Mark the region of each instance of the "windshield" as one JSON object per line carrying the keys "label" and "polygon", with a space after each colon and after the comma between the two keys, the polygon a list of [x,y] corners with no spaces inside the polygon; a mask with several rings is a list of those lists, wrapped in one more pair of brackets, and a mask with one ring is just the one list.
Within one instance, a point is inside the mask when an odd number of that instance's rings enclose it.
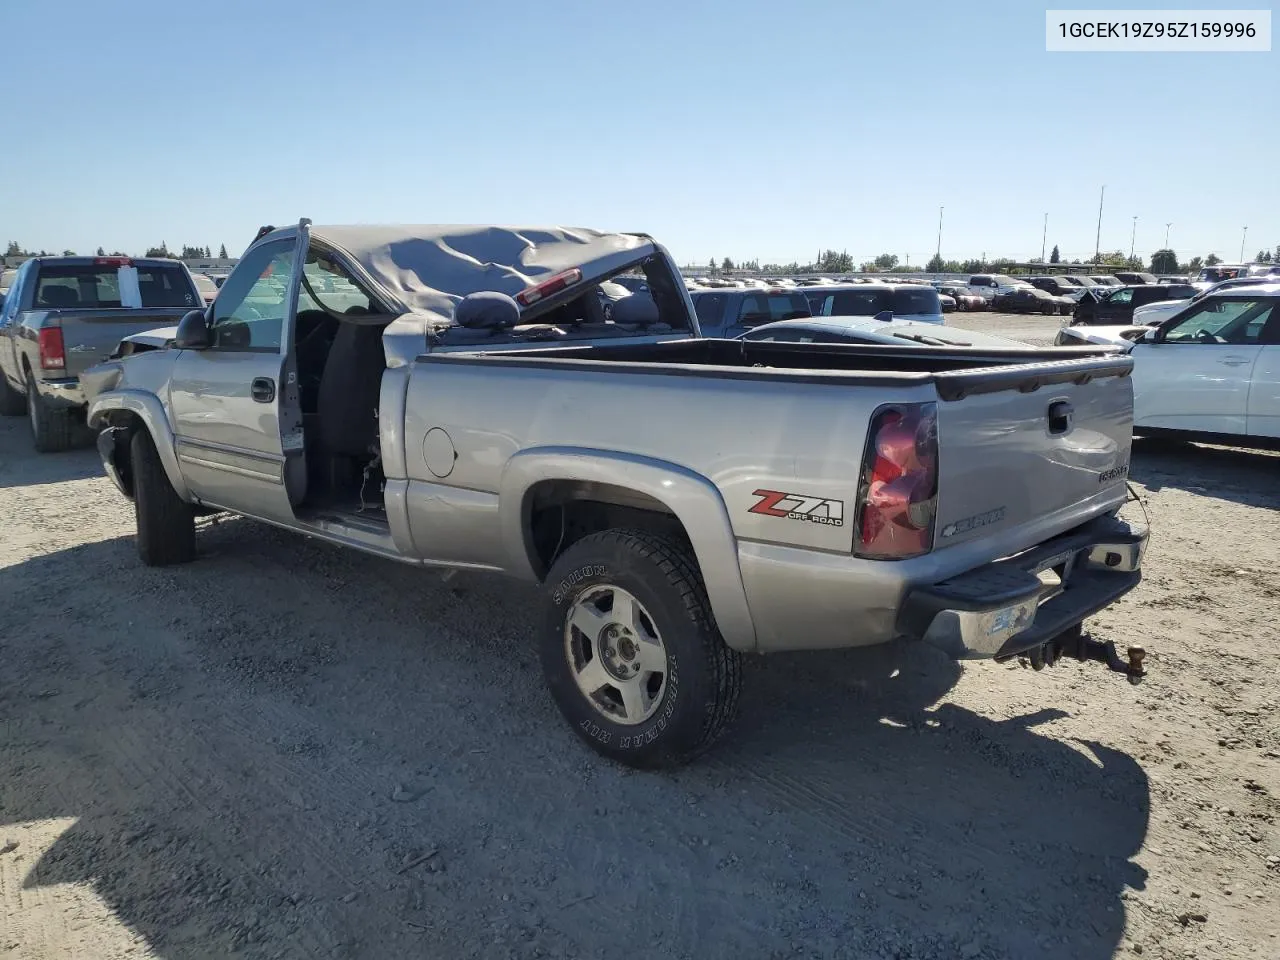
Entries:
{"label": "windshield", "polygon": [[185,270],[179,265],[144,265],[84,264],[80,265],[41,265],[38,271],[34,302],[37,308],[94,309],[193,307],[200,303]]}
{"label": "windshield", "polygon": [[317,309],[330,314],[370,314],[378,312],[373,302],[335,263],[313,249],[304,267],[303,274],[304,281],[300,286],[298,308],[299,312]]}
{"label": "windshield", "polygon": [[889,311],[896,315],[936,315],[941,311],[937,291],[921,286],[907,289],[865,289],[810,293],[809,300],[815,315],[828,316],[873,316],[884,311]]}
{"label": "windshield", "polygon": [[810,306],[804,295],[800,293],[762,291],[744,296],[739,313],[738,322],[743,325],[754,325],[782,320],[811,316]]}
{"label": "windshield", "polygon": [[1212,266],[1203,268],[1200,272],[1197,279],[1201,281],[1214,282],[1236,278],[1240,272],[1239,268],[1233,267]]}

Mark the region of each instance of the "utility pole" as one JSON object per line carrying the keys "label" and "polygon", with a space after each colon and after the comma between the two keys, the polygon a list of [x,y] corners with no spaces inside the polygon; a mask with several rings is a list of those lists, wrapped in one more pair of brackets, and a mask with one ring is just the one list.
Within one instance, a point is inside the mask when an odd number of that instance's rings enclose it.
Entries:
{"label": "utility pole", "polygon": [[940,254],[941,246],[942,227],[943,221],[943,213],[944,207],[940,205],[939,212],[939,219],[936,258],[940,268],[941,258]]}
{"label": "utility pole", "polygon": [[1103,206],[1103,200],[1105,196],[1105,185],[1101,187],[1098,220],[1095,249],[1095,264],[1100,260],[1100,234]]}
{"label": "utility pole", "polygon": [[1134,258],[1136,231],[1136,224],[1138,217],[1136,214],[1133,218],[1133,225],[1131,235],[1131,247],[1130,260]]}
{"label": "utility pole", "polygon": [[1047,228],[1048,212],[1046,212],[1044,216],[1044,230],[1042,236],[1042,250],[1041,263],[1045,262],[1045,253],[1047,241]]}
{"label": "utility pole", "polygon": [[1239,262],[1244,263],[1244,253],[1248,227],[1246,224],[1243,228],[1240,257]]}
{"label": "utility pole", "polygon": [[1168,222],[1166,225],[1165,249],[1168,249],[1169,241],[1169,232],[1173,222]]}

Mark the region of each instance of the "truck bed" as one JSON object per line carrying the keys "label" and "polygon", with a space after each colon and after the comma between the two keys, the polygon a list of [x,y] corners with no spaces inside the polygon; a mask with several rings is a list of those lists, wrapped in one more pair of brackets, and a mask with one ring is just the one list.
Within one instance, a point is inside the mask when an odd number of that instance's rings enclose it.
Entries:
{"label": "truck bed", "polygon": [[427,355],[418,358],[420,363],[500,363],[506,366],[592,370],[599,363],[609,363],[611,373],[750,379],[786,379],[791,382],[845,382],[865,385],[905,386],[933,383],[941,400],[956,399],[974,393],[1010,389],[1028,390],[1056,383],[1128,374],[1133,366],[1122,350],[1107,346],[1058,347],[1001,351],[966,347],[944,348],[922,345],[814,344],[703,338],[640,344],[603,344]]}

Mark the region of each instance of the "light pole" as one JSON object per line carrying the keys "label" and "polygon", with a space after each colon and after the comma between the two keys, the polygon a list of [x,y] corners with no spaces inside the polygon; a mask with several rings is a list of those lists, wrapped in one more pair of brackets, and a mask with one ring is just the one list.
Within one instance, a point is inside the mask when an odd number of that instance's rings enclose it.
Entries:
{"label": "light pole", "polygon": [[1168,249],[1169,241],[1169,232],[1173,222],[1168,222],[1166,225],[1165,249]]}
{"label": "light pole", "polygon": [[1047,241],[1047,225],[1048,213],[1046,212],[1044,216],[1044,228],[1042,236],[1042,251],[1041,262],[1045,263],[1045,252]]}
{"label": "light pole", "polygon": [[943,218],[943,213],[944,207],[940,205],[939,212],[939,218],[937,244],[935,259],[939,266],[939,272],[941,265],[941,258],[940,254]]}
{"label": "light pole", "polygon": [[1133,224],[1131,234],[1131,246],[1130,261],[1134,258],[1136,231],[1136,223],[1139,217],[1135,215],[1133,218]]}
{"label": "light pole", "polygon": [[1246,224],[1243,228],[1240,257],[1240,262],[1244,264],[1244,253],[1248,227]]}
{"label": "light pole", "polygon": [[1105,195],[1105,185],[1101,187],[1100,197],[1097,232],[1095,246],[1095,265],[1100,258],[1100,232],[1103,206],[1103,202]]}

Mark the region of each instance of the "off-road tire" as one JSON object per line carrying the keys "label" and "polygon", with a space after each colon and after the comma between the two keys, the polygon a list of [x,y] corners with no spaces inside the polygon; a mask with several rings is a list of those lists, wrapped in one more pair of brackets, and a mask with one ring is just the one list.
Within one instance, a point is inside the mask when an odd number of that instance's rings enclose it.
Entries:
{"label": "off-road tire", "polygon": [[39,452],[61,452],[73,448],[78,434],[72,408],[55,407],[49,404],[39,394],[33,373],[26,371],[27,395],[27,410],[35,448]]}
{"label": "off-road tire", "polygon": [[26,399],[23,395],[10,385],[4,374],[0,371],[0,415],[9,416],[22,416],[26,411]]}
{"label": "off-road tire", "polygon": [[179,497],[170,482],[149,432],[145,429],[138,429],[131,438],[130,451],[136,522],[138,554],[143,564],[150,566],[164,566],[189,562],[195,558],[195,532],[193,507]]}
{"label": "off-road tire", "polygon": [[[727,730],[737,713],[742,682],[742,656],[726,645],[715,624],[700,572],[689,548],[664,537],[641,531],[614,529],[586,536],[569,547],[555,562],[546,580],[547,610],[539,641],[544,675],[557,706],[578,735],[598,753],[629,766],[652,769],[685,764],[707,750]],[[666,687],[656,711],[642,723],[630,725],[615,722],[598,710],[579,689],[565,651],[566,618],[584,592],[603,585],[616,586],[631,593],[646,609],[666,647],[668,667]]]}

